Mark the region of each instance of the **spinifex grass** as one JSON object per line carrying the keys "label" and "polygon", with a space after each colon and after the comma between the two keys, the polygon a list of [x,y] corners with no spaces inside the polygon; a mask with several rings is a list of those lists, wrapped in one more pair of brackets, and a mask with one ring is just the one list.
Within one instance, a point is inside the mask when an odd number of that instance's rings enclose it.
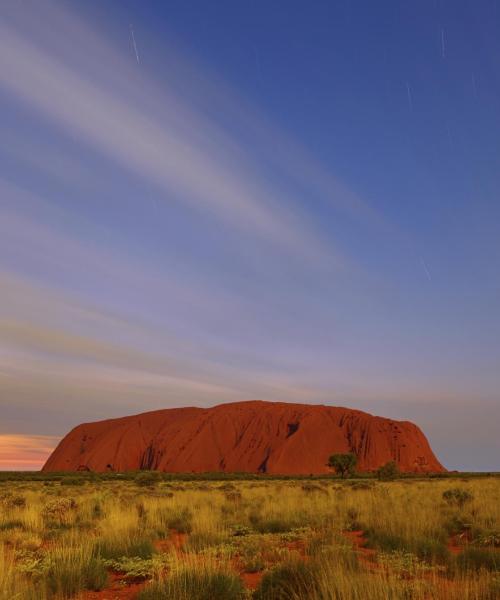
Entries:
{"label": "spinifex grass", "polygon": [[[499,597],[500,478],[490,477],[466,481],[441,479],[401,480],[386,482],[329,480],[308,482],[303,480],[207,481],[166,481],[158,476],[143,478],[147,485],[139,485],[129,476],[121,479],[46,481],[16,480],[0,483],[0,600],[46,600],[75,597],[83,591],[106,587],[110,570],[126,584],[142,582],[141,599],[172,598],[252,598],[264,600],[349,600],[426,599],[488,600]],[[445,494],[448,489],[467,491]],[[468,498],[464,503],[453,499]]]}

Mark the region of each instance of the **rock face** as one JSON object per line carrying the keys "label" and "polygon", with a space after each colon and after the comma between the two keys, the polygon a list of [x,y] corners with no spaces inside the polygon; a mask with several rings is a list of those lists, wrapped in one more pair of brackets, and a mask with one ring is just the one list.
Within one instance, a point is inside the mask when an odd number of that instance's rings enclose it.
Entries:
{"label": "rock face", "polygon": [[414,423],[372,416],[364,412],[339,407],[256,401],[219,405],[208,409],[194,407],[167,409],[114,419],[79,425],[66,435],[44,465],[43,471],[119,471],[151,469],[169,472],[199,472],[214,471],[283,474],[318,474],[331,472],[326,464],[330,454],[340,452],[354,452],[358,458],[358,469],[363,472],[373,470],[391,460],[395,460],[403,472],[440,472],[445,470],[436,458],[421,430]]}

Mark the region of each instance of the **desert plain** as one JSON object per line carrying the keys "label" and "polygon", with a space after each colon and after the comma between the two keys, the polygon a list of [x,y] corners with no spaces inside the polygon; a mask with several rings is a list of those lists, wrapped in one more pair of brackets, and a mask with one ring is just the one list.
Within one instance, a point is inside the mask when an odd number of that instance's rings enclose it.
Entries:
{"label": "desert plain", "polygon": [[390,480],[367,474],[343,478],[335,475],[285,477],[243,474],[167,474],[150,471],[120,473],[3,473],[0,479],[0,599],[39,600],[74,598],[81,600],[213,600],[300,600],[429,599],[493,600],[500,596],[500,479],[493,474],[480,476],[472,474],[400,475]]}

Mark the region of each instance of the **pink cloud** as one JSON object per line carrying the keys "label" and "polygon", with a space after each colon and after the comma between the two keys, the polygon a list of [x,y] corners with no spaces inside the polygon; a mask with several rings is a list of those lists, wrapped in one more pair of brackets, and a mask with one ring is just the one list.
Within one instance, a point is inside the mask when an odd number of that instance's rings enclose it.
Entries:
{"label": "pink cloud", "polygon": [[40,470],[60,438],[53,436],[16,434],[0,434],[0,470]]}

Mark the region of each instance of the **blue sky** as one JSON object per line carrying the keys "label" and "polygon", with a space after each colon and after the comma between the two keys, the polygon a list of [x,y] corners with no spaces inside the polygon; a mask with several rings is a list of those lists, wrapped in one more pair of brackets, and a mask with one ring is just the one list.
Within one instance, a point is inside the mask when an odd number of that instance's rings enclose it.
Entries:
{"label": "blue sky", "polygon": [[68,429],[80,422],[171,406],[212,404],[252,398],[342,405],[419,423],[447,468],[498,470],[499,443],[495,426],[500,416],[500,223],[499,187],[500,91],[500,8],[496,2],[164,2],[7,2],[0,11],[0,468],[33,468]]}

